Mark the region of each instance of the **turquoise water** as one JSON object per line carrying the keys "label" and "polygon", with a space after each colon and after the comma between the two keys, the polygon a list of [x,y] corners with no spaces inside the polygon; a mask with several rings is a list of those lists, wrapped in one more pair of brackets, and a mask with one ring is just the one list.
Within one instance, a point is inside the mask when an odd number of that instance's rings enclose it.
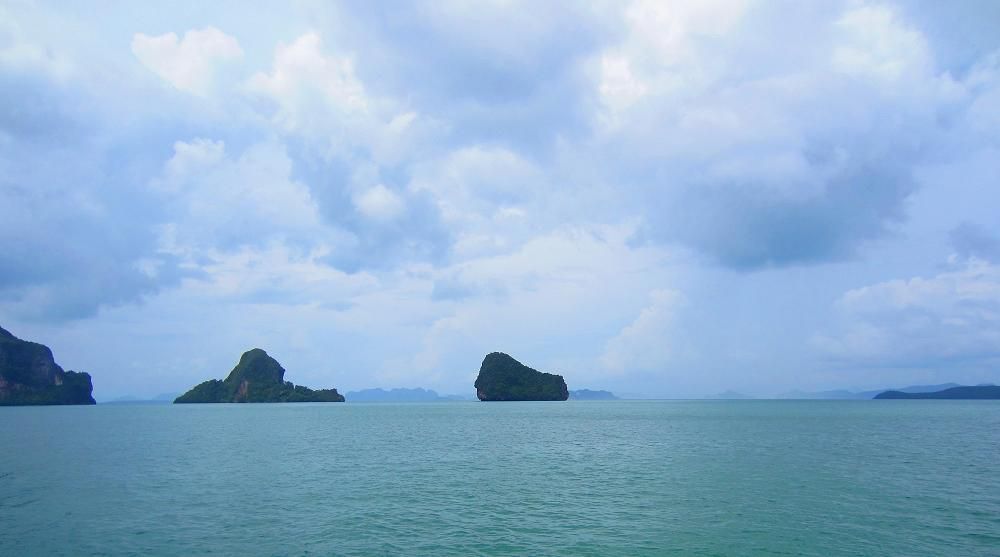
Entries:
{"label": "turquoise water", "polygon": [[0,555],[158,554],[471,555],[1000,555],[1000,403],[988,401],[625,401],[621,402],[123,406],[0,408]]}

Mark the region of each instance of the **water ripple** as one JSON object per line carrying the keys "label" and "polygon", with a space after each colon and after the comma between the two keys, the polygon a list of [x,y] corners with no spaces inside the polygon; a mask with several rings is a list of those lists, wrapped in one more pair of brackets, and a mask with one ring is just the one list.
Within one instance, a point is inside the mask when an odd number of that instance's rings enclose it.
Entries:
{"label": "water ripple", "polygon": [[802,402],[683,402],[134,406],[1,409],[0,452],[0,555],[187,555],[192,554],[325,555],[997,555],[1000,541],[1000,403],[928,401]]}

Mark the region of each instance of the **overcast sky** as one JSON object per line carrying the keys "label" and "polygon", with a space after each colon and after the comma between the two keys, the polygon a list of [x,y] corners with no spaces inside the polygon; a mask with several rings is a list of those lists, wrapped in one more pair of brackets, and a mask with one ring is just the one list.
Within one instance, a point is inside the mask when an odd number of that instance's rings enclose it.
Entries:
{"label": "overcast sky", "polygon": [[46,343],[64,368],[91,372],[97,398],[182,391],[203,380],[226,375],[244,350],[261,346],[282,363],[288,380],[316,388],[418,387],[468,395],[484,354],[501,350],[536,368],[563,374],[570,386],[661,396],[705,395],[729,389],[760,395],[796,389],[867,388],[943,382],[1000,382],[1000,2],[725,1],[549,2],[278,2],[270,6],[240,2],[42,2],[3,0],[0,4],[0,324],[19,337]]}

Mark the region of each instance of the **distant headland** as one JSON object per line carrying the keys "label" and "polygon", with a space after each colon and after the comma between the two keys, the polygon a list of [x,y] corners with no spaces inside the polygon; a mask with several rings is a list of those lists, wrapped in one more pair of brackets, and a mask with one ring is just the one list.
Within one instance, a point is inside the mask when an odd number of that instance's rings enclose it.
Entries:
{"label": "distant headland", "polygon": [[1000,386],[990,385],[979,385],[977,386],[959,386],[931,392],[910,393],[892,390],[883,392],[873,397],[877,399],[921,399],[958,400],[1000,400]]}
{"label": "distant headland", "polygon": [[96,403],[92,395],[92,381],[90,375],[84,372],[64,371],[54,360],[51,350],[45,345],[19,339],[5,329],[0,328],[0,406],[41,405],[91,405]]}
{"label": "distant headland", "polygon": [[494,351],[484,358],[477,378],[474,384],[478,398],[482,401],[566,401],[569,396],[567,385],[562,376],[538,371],[522,364],[509,355]]}
{"label": "distant headland", "polygon": [[602,390],[578,389],[569,392],[569,400],[603,401],[616,400],[620,399],[610,391]]}
{"label": "distant headland", "polygon": [[255,348],[244,353],[237,364],[225,380],[208,380],[196,386],[176,399],[174,403],[246,403],[307,402],[344,402],[345,398],[334,389],[313,390],[283,380],[285,369],[262,349]]}
{"label": "distant headland", "polygon": [[454,402],[471,400],[469,396],[455,395],[439,395],[436,391],[422,388],[394,388],[387,390],[379,388],[373,388],[349,392],[344,395],[348,402]]}

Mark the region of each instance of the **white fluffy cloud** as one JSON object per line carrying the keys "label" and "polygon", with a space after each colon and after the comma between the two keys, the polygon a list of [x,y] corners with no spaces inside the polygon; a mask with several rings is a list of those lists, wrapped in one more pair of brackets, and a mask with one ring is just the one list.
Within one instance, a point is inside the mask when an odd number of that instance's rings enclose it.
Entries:
{"label": "white fluffy cloud", "polygon": [[356,194],[353,200],[357,210],[367,217],[379,221],[391,221],[400,215],[405,209],[402,199],[382,184],[378,184],[374,186]]}
{"label": "white fluffy cloud", "polygon": [[313,32],[303,35],[291,43],[277,46],[271,73],[257,73],[249,81],[250,89],[273,100],[279,106],[275,118],[283,126],[292,130],[308,130],[317,124],[330,125],[332,121],[316,119],[331,116],[341,119],[349,119],[367,113],[371,107],[363,86],[355,74],[353,62],[350,57],[325,54],[322,50],[322,42],[318,34]]}
{"label": "white fluffy cloud", "polygon": [[688,97],[720,76],[726,70],[724,58],[706,48],[706,41],[718,41],[727,35],[738,24],[746,9],[746,1],[720,1],[698,2],[637,0],[627,4],[624,13],[627,31],[623,42],[606,50],[600,56],[598,89],[604,104],[614,114],[629,108],[647,96],[668,97]]}
{"label": "white fluffy cloud", "polygon": [[491,219],[497,210],[504,207],[515,207],[546,195],[546,184],[544,174],[529,161],[509,149],[472,146],[452,151],[440,159],[416,165],[409,187],[413,191],[431,194],[444,219],[461,228],[474,228],[485,219]]}
{"label": "white fluffy cloud", "polygon": [[662,372],[670,362],[676,349],[677,341],[674,328],[678,306],[684,301],[679,291],[658,289],[649,293],[650,302],[633,321],[607,342],[600,360],[604,367],[615,373],[623,373],[627,371]]}
{"label": "white fluffy cloud", "polygon": [[244,90],[253,99],[266,101],[260,108],[281,131],[294,137],[306,138],[314,151],[326,158],[348,157],[360,166],[368,159],[378,164],[398,164],[425,151],[428,141],[439,132],[440,124],[423,117],[409,107],[405,99],[375,95],[369,92],[357,72],[353,54],[325,44],[318,32],[307,32],[290,43],[281,43],[276,48],[269,72],[256,72],[245,84]]}
{"label": "white fluffy cloud", "polygon": [[227,156],[224,142],[200,139],[175,142],[173,156],[165,163],[163,173],[151,182],[152,188],[162,196],[170,220],[164,228],[164,240],[171,250],[226,248],[263,243],[276,238],[318,244],[331,236],[321,223],[318,209],[305,185],[291,178],[291,162],[282,145],[270,142],[253,145],[236,157]]}
{"label": "white fluffy cloud", "polygon": [[203,96],[212,92],[216,84],[216,73],[220,65],[240,59],[243,55],[243,51],[236,39],[213,27],[207,27],[202,29],[186,31],[182,39],[172,32],[157,36],[151,36],[140,33],[134,35],[131,46],[132,52],[140,62],[179,90]]}
{"label": "white fluffy cloud", "polygon": [[905,25],[888,6],[862,5],[846,11],[836,23],[841,41],[834,49],[832,59],[835,68],[849,74],[892,82],[911,76],[927,75],[933,71],[933,60],[927,44],[921,33]]}
{"label": "white fluffy cloud", "polygon": [[814,337],[814,344],[829,355],[843,361],[863,366],[882,366],[931,369],[942,372],[943,377],[973,368],[982,371],[989,370],[1000,361],[1000,266],[974,259],[964,262],[956,262],[954,268],[933,276],[891,280],[846,292],[838,302],[839,330]]}

